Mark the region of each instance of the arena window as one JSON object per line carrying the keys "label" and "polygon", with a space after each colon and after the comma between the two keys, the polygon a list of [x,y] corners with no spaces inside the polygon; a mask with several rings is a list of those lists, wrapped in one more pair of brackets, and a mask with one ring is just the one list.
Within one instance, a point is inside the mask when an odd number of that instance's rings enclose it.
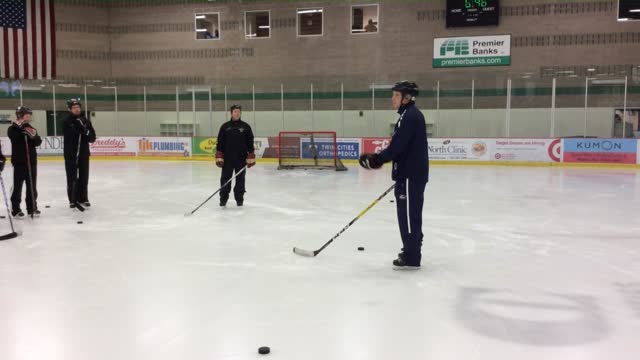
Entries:
{"label": "arena window", "polygon": [[271,27],[270,20],[270,11],[246,11],[245,14],[245,36],[247,39],[264,38],[270,38],[270,31]]}
{"label": "arena window", "polygon": [[351,28],[351,34],[367,34],[378,33],[379,29],[379,4],[371,4],[369,5],[352,5]]}
{"label": "arena window", "polygon": [[196,40],[220,40],[220,13],[201,13],[199,14],[195,14],[195,26]]}
{"label": "arena window", "polygon": [[298,36],[323,36],[323,8],[305,8],[303,9],[297,9],[297,20]]}

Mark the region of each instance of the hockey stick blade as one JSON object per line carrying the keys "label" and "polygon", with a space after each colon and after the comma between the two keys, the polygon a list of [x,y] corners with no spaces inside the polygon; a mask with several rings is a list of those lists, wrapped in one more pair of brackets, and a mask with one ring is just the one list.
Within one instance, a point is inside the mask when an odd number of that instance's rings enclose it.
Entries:
{"label": "hockey stick blade", "polygon": [[311,251],[302,249],[295,247],[294,246],[293,251],[294,253],[301,256],[311,257],[315,257],[317,254],[317,252],[315,251]]}
{"label": "hockey stick blade", "polygon": [[8,234],[0,236],[0,241],[7,240],[15,238],[16,238],[20,235],[16,232],[13,232]]}
{"label": "hockey stick blade", "polygon": [[79,203],[77,201],[75,204],[75,208],[81,212],[85,212],[86,209]]}
{"label": "hockey stick blade", "polygon": [[315,257],[327,247],[343,233],[359,219],[363,216],[384,197],[395,188],[395,184],[389,188],[375,200],[366,208],[363,210],[343,228],[321,247],[315,251],[311,251],[300,249],[294,247],[293,252],[298,255],[310,257]]}

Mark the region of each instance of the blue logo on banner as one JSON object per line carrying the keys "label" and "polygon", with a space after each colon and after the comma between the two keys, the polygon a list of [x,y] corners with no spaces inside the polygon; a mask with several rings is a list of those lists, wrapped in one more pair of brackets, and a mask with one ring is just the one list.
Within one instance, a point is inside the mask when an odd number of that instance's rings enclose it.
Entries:
{"label": "blue logo on banner", "polygon": [[[301,141],[301,152],[302,158],[308,159],[312,158],[325,159],[330,159],[334,158],[334,144],[330,141],[314,141],[313,143],[310,141]],[[358,159],[360,143],[355,141],[353,142],[337,142],[338,151],[337,156],[341,159]],[[316,156],[313,156],[315,152]]]}
{"label": "blue logo on banner", "polygon": [[592,139],[570,138],[563,140],[563,146],[564,152],[577,153],[636,153],[637,149],[637,141],[634,139]]}

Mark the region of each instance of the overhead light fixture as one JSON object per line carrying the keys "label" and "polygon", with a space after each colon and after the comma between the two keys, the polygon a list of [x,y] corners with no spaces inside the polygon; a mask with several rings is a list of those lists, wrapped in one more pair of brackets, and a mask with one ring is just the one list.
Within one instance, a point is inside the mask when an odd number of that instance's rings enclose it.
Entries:
{"label": "overhead light fixture", "polygon": [[261,25],[263,26],[258,26],[259,29],[268,29],[271,27],[267,25]]}
{"label": "overhead light fixture", "polygon": [[207,17],[204,15],[197,15],[196,14],[195,19],[204,19]]}
{"label": "overhead light fixture", "polygon": [[629,10],[629,12],[634,13],[640,13],[640,9],[633,9]]}
{"label": "overhead light fixture", "polygon": [[592,72],[596,71],[596,69],[594,68],[590,68],[588,69],[587,70],[587,71]]}
{"label": "overhead light fixture", "polygon": [[206,29],[196,29],[196,32],[205,32],[208,30]]}
{"label": "overhead light fixture", "polygon": [[629,18],[620,18],[617,20],[621,22],[625,21],[629,21]]}
{"label": "overhead light fixture", "polygon": [[23,86],[22,85],[21,90],[26,91],[42,91],[42,87],[44,86],[40,85],[42,86]]}
{"label": "overhead light fixture", "polygon": [[623,84],[626,82],[622,79],[610,79],[612,80],[607,79],[605,80],[593,80],[592,83],[598,85],[616,85]]}
{"label": "overhead light fixture", "polygon": [[298,10],[298,14],[303,14],[318,13],[322,13],[323,11],[323,9],[310,9],[306,10]]}
{"label": "overhead light fixture", "polygon": [[394,86],[389,84],[390,85],[371,85],[370,84],[369,89],[373,89],[377,90],[381,89],[384,90],[388,90],[392,88]]}

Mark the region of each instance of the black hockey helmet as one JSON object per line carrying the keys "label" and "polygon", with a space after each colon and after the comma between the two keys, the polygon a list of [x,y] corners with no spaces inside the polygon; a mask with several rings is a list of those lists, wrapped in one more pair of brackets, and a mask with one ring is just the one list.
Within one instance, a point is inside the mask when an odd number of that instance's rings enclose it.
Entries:
{"label": "black hockey helmet", "polygon": [[418,85],[416,83],[407,81],[408,80],[404,80],[399,82],[398,82],[392,87],[392,91],[396,91],[401,92],[403,96],[408,95],[412,96],[412,100],[415,100],[415,98],[419,93]]}
{"label": "black hockey helmet", "polygon": [[242,106],[237,104],[233,104],[230,108],[230,112],[233,112],[233,110],[237,109],[242,111]]}
{"label": "black hockey helmet", "polygon": [[67,100],[67,106],[70,110],[74,105],[82,106],[81,102],[79,98],[74,98]]}
{"label": "black hockey helmet", "polygon": [[18,106],[16,110],[16,117],[18,118],[22,118],[24,115],[33,113],[31,109],[27,107],[22,106]]}

